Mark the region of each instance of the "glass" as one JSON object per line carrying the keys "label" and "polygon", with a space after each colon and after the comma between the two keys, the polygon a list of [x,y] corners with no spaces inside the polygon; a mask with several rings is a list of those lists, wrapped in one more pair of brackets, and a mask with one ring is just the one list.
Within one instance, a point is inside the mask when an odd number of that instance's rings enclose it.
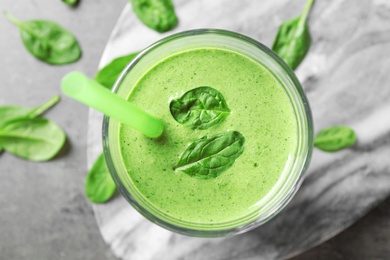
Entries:
{"label": "glass", "polygon": [[250,38],[240,34],[228,31],[211,29],[202,29],[183,32],[167,37],[153,44],[140,53],[127,67],[117,80],[113,92],[126,99],[132,88],[146,72],[162,60],[172,55],[193,49],[204,48],[216,48],[233,51],[256,61],[269,71],[279,82],[284,89],[289,98],[297,120],[297,145],[295,153],[295,159],[292,163],[289,172],[284,171],[278,181],[268,194],[259,203],[258,210],[238,220],[231,221],[227,223],[193,223],[180,220],[163,214],[143,197],[132,183],[131,179],[124,166],[121,157],[119,138],[120,123],[105,116],[103,123],[103,142],[105,158],[111,174],[120,192],[131,205],[150,221],[172,231],[186,235],[205,237],[213,237],[228,236],[242,233],[255,228],[268,221],[282,210],[292,198],[302,183],[304,173],[309,164],[313,145],[313,130],[312,119],[309,104],[300,84],[292,70],[275,54],[265,46]]}

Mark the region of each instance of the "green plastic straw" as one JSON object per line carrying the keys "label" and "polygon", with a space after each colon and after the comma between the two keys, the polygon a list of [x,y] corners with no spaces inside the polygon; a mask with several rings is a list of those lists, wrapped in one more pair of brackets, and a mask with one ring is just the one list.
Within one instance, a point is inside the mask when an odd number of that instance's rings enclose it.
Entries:
{"label": "green plastic straw", "polygon": [[95,81],[87,77],[83,74],[79,72],[71,72],[62,79],[61,87],[63,92],[70,97],[86,105],[95,109],[116,120],[137,130],[146,136],[152,138],[157,138],[162,134],[164,126],[162,121],[133,105],[129,102],[123,99]]}

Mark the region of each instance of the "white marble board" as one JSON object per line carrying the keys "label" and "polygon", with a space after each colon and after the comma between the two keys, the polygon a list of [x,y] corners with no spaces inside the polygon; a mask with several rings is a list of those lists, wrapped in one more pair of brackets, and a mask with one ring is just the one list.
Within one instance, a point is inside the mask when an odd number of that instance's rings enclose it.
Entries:
{"label": "white marble board", "polygon": [[[311,13],[309,22],[313,40],[308,56],[296,71],[311,104],[316,130],[333,125],[349,125],[356,130],[359,142],[354,148],[335,153],[326,153],[316,150],[302,187],[289,205],[275,218],[263,226],[245,234],[229,238],[210,239],[186,237],[169,232],[149,222],[133,209],[120,195],[107,203],[93,207],[101,234],[116,256],[124,260],[205,259],[219,260],[226,259],[279,259],[294,256],[328,239],[345,229],[390,195],[390,0],[317,0]],[[231,30],[245,34],[270,46],[281,22],[298,14],[305,4],[304,0],[295,1],[283,0],[242,0],[238,1],[220,0],[176,0],[175,4],[180,23],[176,30],[163,34],[159,34],[143,26],[136,18],[127,4],[109,40],[100,65],[104,65],[115,57],[137,51],[170,34],[185,30],[199,28],[218,28]],[[101,129],[102,115],[90,110],[88,141],[88,162],[89,168],[101,150]]]}

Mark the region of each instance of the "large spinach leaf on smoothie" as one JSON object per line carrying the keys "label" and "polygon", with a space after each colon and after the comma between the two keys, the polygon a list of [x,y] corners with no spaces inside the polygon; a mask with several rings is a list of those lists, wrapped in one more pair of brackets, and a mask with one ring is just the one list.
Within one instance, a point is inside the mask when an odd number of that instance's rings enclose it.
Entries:
{"label": "large spinach leaf on smoothie", "polygon": [[178,22],[178,18],[177,17],[174,10],[174,6],[171,0],[130,0],[133,10],[138,18],[148,27],[156,31],[161,33],[166,32],[175,28]]}
{"label": "large spinach leaf on smoothie", "polygon": [[337,151],[351,146],[355,144],[357,140],[356,134],[351,128],[344,126],[332,126],[334,127],[329,127],[322,130],[318,133],[314,141],[314,146],[321,150],[329,152]]}
{"label": "large spinach leaf on smoothie", "polygon": [[89,172],[88,172],[85,185],[85,193],[87,197],[91,202],[98,203],[102,203],[107,201],[115,194],[116,186],[110,174],[103,154],[100,154]]}
{"label": "large spinach leaf on smoothie", "polygon": [[19,28],[21,37],[24,45],[29,52],[37,58],[50,64],[65,64],[77,61],[81,56],[81,49],[75,37],[71,33],[61,26],[53,22],[44,20],[20,21],[8,13],[4,15],[15,25]]}
{"label": "large spinach leaf on smoothie", "polygon": [[170,111],[175,120],[181,124],[194,129],[207,129],[220,123],[230,114],[230,110],[222,94],[217,90],[213,88],[204,86],[193,89],[185,93],[179,98],[172,100],[170,104]]}
{"label": "large spinach leaf on smoothie", "polygon": [[117,79],[121,73],[130,62],[137,56],[139,52],[135,52],[137,53],[133,53],[120,57],[119,57],[113,60],[108,64],[100,70],[98,72],[95,77],[95,80],[104,86],[110,89],[112,88]]}
{"label": "large spinach leaf on smoothie", "polygon": [[296,69],[302,61],[306,55],[310,47],[311,43],[311,38],[308,27],[307,22],[307,17],[312,5],[314,0],[308,0],[305,8],[303,12],[300,16],[284,22],[279,28],[275,39],[272,48],[272,50],[276,53],[289,65],[292,70]]}
{"label": "large spinach leaf on smoothie", "polygon": [[215,178],[232,166],[238,157],[243,153],[245,139],[238,131],[229,131],[224,133],[211,136],[210,137],[206,136],[199,139],[190,144],[187,148],[181,155],[178,163],[175,168],[175,171],[181,171],[192,177],[205,180]]}

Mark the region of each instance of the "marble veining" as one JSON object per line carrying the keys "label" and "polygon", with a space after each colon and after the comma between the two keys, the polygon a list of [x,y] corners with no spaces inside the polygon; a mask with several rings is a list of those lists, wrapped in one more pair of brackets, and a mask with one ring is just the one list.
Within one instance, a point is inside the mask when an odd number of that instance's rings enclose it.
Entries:
{"label": "marble veining", "polygon": [[[353,0],[335,0],[323,1],[317,0],[311,13],[309,22],[312,35],[312,46],[308,55],[296,72],[308,96],[311,105],[316,130],[332,125],[342,124],[351,126],[357,131],[358,143],[354,148],[334,153],[325,153],[315,150],[303,185],[289,205],[276,217],[265,225],[245,234],[229,238],[206,239],[181,236],[165,230],[149,222],[131,207],[121,196],[117,196],[108,203],[94,206],[94,211],[103,238],[119,258],[135,260],[162,259],[216,259],[276,259],[287,258],[300,253],[330,238],[348,227],[376,205],[390,195],[390,63],[388,55],[390,51],[390,2],[386,0],[361,0],[358,4]],[[137,51],[170,34],[185,30],[199,28],[220,28],[240,32],[271,46],[277,28],[283,20],[296,16],[303,8],[305,1],[271,0],[256,1],[252,0],[235,1],[221,0],[176,0],[175,5],[180,21],[179,26],[172,32],[159,34],[143,26],[132,13],[130,6],[126,6],[111,36],[101,61],[100,67],[118,56]],[[90,110],[88,141],[88,163],[90,167],[101,150],[101,114]]]}

